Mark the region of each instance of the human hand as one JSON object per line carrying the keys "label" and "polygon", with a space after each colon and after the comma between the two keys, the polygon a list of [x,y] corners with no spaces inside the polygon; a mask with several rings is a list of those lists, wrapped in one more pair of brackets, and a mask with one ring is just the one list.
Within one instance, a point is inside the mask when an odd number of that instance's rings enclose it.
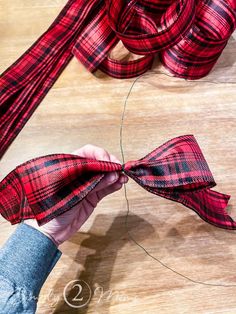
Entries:
{"label": "human hand", "polygon": [[[128,181],[128,177],[124,174],[119,174],[116,172],[113,172],[106,174],[93,190],[80,202],[70,210],[59,216],[53,219],[47,223],[41,226],[40,227],[35,219],[28,219],[23,222],[37,229],[43,233],[51,239],[57,246],[59,245],[71,237],[74,233],[78,231],[79,229],[88,218],[91,214],[98,203],[101,200],[107,195],[119,190],[122,186],[122,185]],[[121,162],[113,155],[110,155],[107,151],[99,147],[88,144],[77,150],[72,153],[81,157],[91,158],[98,160],[109,161],[119,163]]]}

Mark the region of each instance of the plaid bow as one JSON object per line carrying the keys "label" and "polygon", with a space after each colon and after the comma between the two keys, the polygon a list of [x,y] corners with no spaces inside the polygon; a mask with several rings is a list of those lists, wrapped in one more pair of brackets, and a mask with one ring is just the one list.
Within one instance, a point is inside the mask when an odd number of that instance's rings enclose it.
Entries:
{"label": "plaid bow", "polygon": [[[236,27],[236,0],[129,0],[69,0],[59,15],[45,33],[13,64],[0,76],[0,158],[28,120],[71,59],[74,55],[89,71],[93,72],[99,69],[111,76],[118,78],[129,78],[137,76],[145,72],[151,68],[155,56],[158,52],[161,62],[172,72],[177,76],[192,79],[197,79],[207,74],[213,67],[223,50],[230,36]],[[120,40],[128,50],[142,56],[138,59],[126,62],[112,59],[108,55]]]}
{"label": "plaid bow", "polygon": [[194,210],[204,220],[218,227],[229,229],[236,229],[236,224],[225,210],[230,196],[213,191],[210,188],[216,185],[203,154],[192,134],[175,138],[165,143],[138,161],[130,161],[123,165],[111,162],[89,159],[69,154],[54,154],[33,159],[19,166],[7,175],[0,184],[0,214],[14,225],[25,219],[35,218],[40,226],[41,225],[69,210],[85,198],[95,187],[107,172],[115,171],[124,173],[133,179],[146,190],[160,196],[180,203]]}

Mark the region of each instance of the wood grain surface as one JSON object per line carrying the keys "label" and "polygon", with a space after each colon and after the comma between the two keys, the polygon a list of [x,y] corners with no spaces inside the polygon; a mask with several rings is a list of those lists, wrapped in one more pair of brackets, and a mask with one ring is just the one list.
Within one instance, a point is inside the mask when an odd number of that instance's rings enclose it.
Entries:
{"label": "wood grain surface", "polygon": [[[236,314],[236,287],[214,287],[194,283],[175,274],[152,259],[130,239],[125,227],[126,205],[123,189],[101,202],[87,222],[75,236],[61,246],[62,256],[42,288],[39,300],[37,314],[67,313],[152,314],[215,313]],[[195,134],[218,184],[216,190],[232,195],[229,208],[232,216],[236,219],[236,139],[236,95],[235,91],[236,73],[236,35],[234,34],[210,75],[199,81],[190,82],[160,74],[168,72],[156,61],[152,70],[137,81],[128,100],[124,124],[124,137],[123,142],[126,161],[143,157],[148,152],[172,137],[185,134]],[[73,59],[0,162],[0,179],[20,163],[36,156],[59,152],[68,153],[88,143],[103,147],[120,158],[119,131],[124,102],[133,80],[118,80],[110,78],[99,72],[94,75],[90,74],[77,60]],[[149,193],[130,180],[127,186],[130,209],[128,228],[131,235],[152,254],[173,269],[195,280],[209,283],[228,284],[236,284],[236,242],[235,233],[215,228],[201,220],[195,213],[179,204],[158,197]],[[66,2],[65,0],[0,0],[0,73],[16,60],[48,27]],[[73,280],[85,281],[90,287],[93,296],[86,306],[76,309],[67,304],[63,296],[66,285]],[[1,218],[0,244],[3,244],[15,228]],[[67,287],[71,293],[68,298],[73,298],[78,290]],[[85,285],[79,297],[88,297]],[[119,48],[115,53],[123,57],[124,49]]]}

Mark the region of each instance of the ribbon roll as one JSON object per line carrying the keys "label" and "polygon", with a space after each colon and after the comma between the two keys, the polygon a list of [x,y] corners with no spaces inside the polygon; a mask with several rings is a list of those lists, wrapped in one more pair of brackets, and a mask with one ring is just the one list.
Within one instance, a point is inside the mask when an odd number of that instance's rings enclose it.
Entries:
{"label": "ribbon roll", "polygon": [[149,1],[143,1],[131,0],[127,2],[122,0],[110,1],[112,0],[106,0],[107,4],[107,13],[110,27],[114,30],[117,36],[128,50],[134,53],[143,55],[148,54],[152,54],[172,46],[180,40],[183,35],[187,32],[193,22],[195,15],[195,0],[185,0],[169,1],[169,5],[161,17],[161,19],[148,14],[145,8],[150,8],[151,4],[158,7],[162,6],[161,2]]}
{"label": "ribbon roll", "polygon": [[200,1],[197,8],[196,17],[194,22],[190,29],[177,44],[168,49],[161,52],[160,57],[161,61],[166,68],[177,76],[188,79],[198,79],[207,75],[216,63],[228,41],[230,36],[236,28],[236,19],[235,10],[224,0],[211,0],[209,1]]}
{"label": "ribbon roll", "polygon": [[144,157],[136,161],[130,161],[123,165],[111,162],[83,158],[72,154],[54,154],[33,159],[19,166],[5,177],[0,184],[0,214],[14,225],[26,219],[33,218],[41,225],[69,210],[81,201],[98,184],[105,174],[112,171],[123,172],[148,191],[159,196],[181,203],[195,211],[202,219],[215,226],[227,229],[236,229],[236,223],[225,211],[230,196],[211,190],[216,184],[200,148],[192,135],[185,135],[173,139],[160,146]]}
{"label": "ribbon roll", "polygon": [[[151,68],[155,55],[159,52],[162,63],[177,76],[192,79],[200,78],[209,72],[217,60],[236,26],[235,0],[162,0],[92,0],[88,1],[80,0],[70,0],[46,32],[13,64],[0,76],[0,159],[21,130],[74,55],[89,71],[93,72],[99,69],[111,76],[117,78],[131,78],[142,74]],[[140,59],[129,61],[113,60],[109,54],[120,40],[128,50],[139,55]]]}

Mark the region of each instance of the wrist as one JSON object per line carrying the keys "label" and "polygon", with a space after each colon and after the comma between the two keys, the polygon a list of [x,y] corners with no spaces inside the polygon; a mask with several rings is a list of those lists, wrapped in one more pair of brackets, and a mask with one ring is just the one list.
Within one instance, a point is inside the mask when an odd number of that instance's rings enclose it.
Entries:
{"label": "wrist", "polygon": [[25,220],[24,223],[34,228],[39,231],[50,239],[55,245],[57,248],[59,245],[59,244],[54,238],[54,237],[44,230],[43,226],[39,226],[36,220],[34,219],[27,219],[29,220]]}
{"label": "wrist", "polygon": [[[0,265],[0,272],[3,277],[8,278],[9,281],[14,283],[14,287],[25,287],[30,294],[31,292],[33,296],[38,297],[39,292],[48,275],[54,267],[61,255],[61,253],[51,240],[33,227],[30,224],[20,223],[5,244],[1,252]],[[20,289],[19,294],[15,288],[13,292],[22,296]],[[0,305],[0,312],[3,313],[3,309]]]}

